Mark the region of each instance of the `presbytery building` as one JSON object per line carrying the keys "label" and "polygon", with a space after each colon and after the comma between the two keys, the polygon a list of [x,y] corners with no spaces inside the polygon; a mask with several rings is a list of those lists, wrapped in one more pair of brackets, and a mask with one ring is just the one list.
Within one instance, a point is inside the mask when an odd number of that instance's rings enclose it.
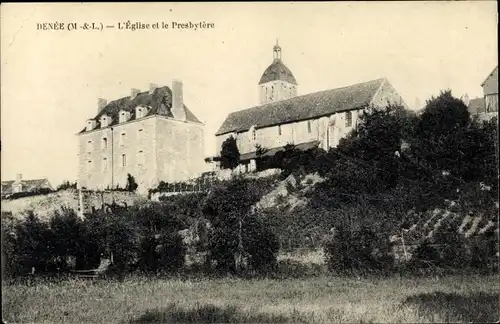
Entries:
{"label": "presbytery building", "polygon": [[216,152],[220,153],[223,142],[231,136],[236,139],[240,155],[241,171],[255,170],[256,147],[261,147],[267,149],[266,155],[281,150],[286,144],[294,144],[297,148],[306,150],[316,146],[326,150],[338,145],[340,139],[345,136],[356,127],[363,110],[369,107],[386,107],[388,103],[406,106],[401,97],[386,78],[382,78],[340,88],[321,91],[298,96],[298,83],[291,71],[283,62],[281,58],[281,48],[277,43],[273,49],[273,62],[264,72],[258,84],[259,105],[251,108],[237,111],[229,114],[216,133]]}
{"label": "presbytery building", "polygon": [[132,89],[130,95],[110,102],[99,98],[97,111],[94,117],[87,120],[85,128],[78,133],[79,151],[78,187],[91,190],[101,190],[126,187],[128,173],[133,176],[141,193],[156,187],[160,181],[171,182],[184,181],[196,177],[204,171],[204,126],[184,104],[182,82],[174,80],[171,89],[167,86],[159,87],[152,83],[148,91]]}

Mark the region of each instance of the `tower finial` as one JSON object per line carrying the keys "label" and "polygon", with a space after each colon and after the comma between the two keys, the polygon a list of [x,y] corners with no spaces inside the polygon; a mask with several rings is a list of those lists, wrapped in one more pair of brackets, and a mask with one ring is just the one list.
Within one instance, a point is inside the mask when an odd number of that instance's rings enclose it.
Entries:
{"label": "tower finial", "polygon": [[276,44],[273,48],[273,56],[275,60],[280,60],[281,58],[281,48],[278,42],[278,38],[276,38]]}

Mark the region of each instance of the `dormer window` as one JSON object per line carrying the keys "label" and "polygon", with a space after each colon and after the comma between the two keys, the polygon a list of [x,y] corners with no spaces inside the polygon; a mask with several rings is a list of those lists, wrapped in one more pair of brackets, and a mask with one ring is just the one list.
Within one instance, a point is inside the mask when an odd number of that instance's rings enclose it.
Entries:
{"label": "dormer window", "polygon": [[140,106],[136,107],[136,119],[138,119],[146,116],[148,111],[148,108],[143,106]]}
{"label": "dormer window", "polygon": [[94,129],[96,126],[96,120],[90,119],[92,120],[87,120],[86,129],[86,131],[90,131]]}
{"label": "dormer window", "polygon": [[100,120],[101,124],[101,128],[108,127],[111,123],[111,117],[107,115],[103,115]]}
{"label": "dormer window", "polygon": [[120,123],[127,122],[130,118],[130,113],[129,111],[121,110],[119,113],[119,121]]}

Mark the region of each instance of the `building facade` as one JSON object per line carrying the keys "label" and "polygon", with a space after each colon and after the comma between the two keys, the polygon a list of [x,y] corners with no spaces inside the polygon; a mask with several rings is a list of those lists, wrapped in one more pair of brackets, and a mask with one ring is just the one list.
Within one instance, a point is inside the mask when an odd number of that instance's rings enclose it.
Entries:
{"label": "building facade", "polygon": [[23,180],[22,175],[17,173],[16,180],[4,181],[1,182],[1,194],[2,198],[7,197],[12,194],[17,193],[35,192],[43,189],[48,190],[54,190],[47,178],[39,179]]}
{"label": "building facade", "polygon": [[487,77],[481,85],[483,93],[483,97],[473,99],[469,100],[466,94],[465,100],[464,100],[468,107],[469,112],[473,115],[477,115],[481,119],[490,119],[498,114],[498,108],[499,104],[498,99],[498,65]]}
{"label": "building facade", "polygon": [[355,128],[364,109],[368,107],[385,107],[388,103],[406,105],[400,96],[387,79],[383,78],[336,89],[327,90],[298,96],[296,79],[288,68],[284,64],[281,59],[281,47],[277,44],[273,49],[273,63],[266,69],[259,82],[259,106],[234,112],[228,115],[216,134],[216,151],[220,152],[223,142],[232,136],[236,138],[242,164],[247,169],[253,169],[255,165],[255,158],[256,146],[260,146],[268,150],[275,151],[288,144],[293,144],[300,147],[308,148],[316,145],[326,150],[338,145],[339,141]]}
{"label": "building facade", "polygon": [[160,181],[172,182],[185,181],[197,176],[204,170],[204,126],[184,104],[182,82],[174,80],[172,89],[151,84],[149,91],[131,90],[131,95],[108,103],[103,99],[98,99],[98,110],[94,118],[87,120],[85,129],[78,133],[79,145],[79,165],[78,187],[93,190],[102,190],[120,187],[125,188],[128,174],[132,175],[137,182],[139,191],[144,192],[157,186]]}

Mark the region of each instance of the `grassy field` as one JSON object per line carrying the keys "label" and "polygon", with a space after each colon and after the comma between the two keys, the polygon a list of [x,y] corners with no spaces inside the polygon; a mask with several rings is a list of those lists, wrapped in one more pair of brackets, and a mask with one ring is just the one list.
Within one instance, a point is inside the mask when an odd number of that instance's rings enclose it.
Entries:
{"label": "grassy field", "polygon": [[500,318],[499,283],[498,276],[452,276],[438,279],[426,278],[358,279],[332,277],[323,277],[304,279],[273,280],[269,279],[248,280],[236,279],[212,279],[186,280],[130,277],[121,281],[109,280],[87,281],[71,279],[55,283],[37,279],[31,283],[17,284],[4,284],[2,292],[3,320],[7,323],[217,323],[368,323],[489,322],[496,321]]}

